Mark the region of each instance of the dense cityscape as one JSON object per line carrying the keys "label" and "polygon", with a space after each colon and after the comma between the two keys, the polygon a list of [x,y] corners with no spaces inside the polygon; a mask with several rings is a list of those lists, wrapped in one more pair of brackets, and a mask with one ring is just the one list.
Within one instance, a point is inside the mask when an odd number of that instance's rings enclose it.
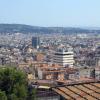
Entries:
{"label": "dense cityscape", "polygon": [[100,0],[0,0],[0,100],[100,100]]}
{"label": "dense cityscape", "polygon": [[[19,70],[21,70],[25,73],[26,73],[28,79],[28,83],[32,88],[36,88],[38,93],[36,94],[40,97],[39,100],[44,100],[44,97],[49,99],[51,97],[58,100],[60,97],[56,94],[56,90],[52,91],[53,92],[49,91],[48,92],[49,88],[60,86],[76,84],[93,82],[97,82],[100,81],[100,35],[98,34],[84,34],[86,33],[80,34],[72,34],[68,35],[56,34],[35,34],[37,33],[32,34],[28,33],[29,34],[17,33],[12,34],[6,33],[6,35],[2,34],[0,36],[0,65],[3,66],[7,67],[8,66],[15,67]],[[99,93],[96,93],[98,94],[93,95],[95,99],[100,97]]]}

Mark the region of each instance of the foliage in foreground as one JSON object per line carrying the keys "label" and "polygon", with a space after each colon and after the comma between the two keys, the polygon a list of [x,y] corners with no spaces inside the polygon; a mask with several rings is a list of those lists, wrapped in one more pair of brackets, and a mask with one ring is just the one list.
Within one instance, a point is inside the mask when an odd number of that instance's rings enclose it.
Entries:
{"label": "foliage in foreground", "polygon": [[[34,100],[35,95],[34,91],[33,94],[30,94],[33,92],[29,91],[28,92],[28,88],[27,79],[25,73],[24,73],[21,71],[17,70],[14,68],[1,68],[0,71],[0,100],[27,100],[29,97],[27,96],[31,96],[30,97],[30,99]],[[33,91],[35,90],[31,90]]]}

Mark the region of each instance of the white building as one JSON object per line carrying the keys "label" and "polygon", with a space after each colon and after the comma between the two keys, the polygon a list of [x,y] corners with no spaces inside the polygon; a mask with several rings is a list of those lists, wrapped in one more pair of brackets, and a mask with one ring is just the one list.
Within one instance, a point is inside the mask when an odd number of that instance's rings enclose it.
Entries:
{"label": "white building", "polygon": [[74,61],[74,54],[72,48],[60,47],[58,48],[57,49],[53,54],[53,63],[58,64],[61,66],[65,67],[70,66],[68,67],[73,67]]}

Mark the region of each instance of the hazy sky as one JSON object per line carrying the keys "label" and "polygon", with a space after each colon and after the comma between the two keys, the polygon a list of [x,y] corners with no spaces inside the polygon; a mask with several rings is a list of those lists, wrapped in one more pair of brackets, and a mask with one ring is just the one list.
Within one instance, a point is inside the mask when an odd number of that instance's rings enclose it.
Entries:
{"label": "hazy sky", "polygon": [[79,26],[84,27],[82,26],[96,27],[100,27],[100,0],[0,0],[0,23],[14,23],[25,24],[39,26],[66,26],[64,27],[71,26]]}

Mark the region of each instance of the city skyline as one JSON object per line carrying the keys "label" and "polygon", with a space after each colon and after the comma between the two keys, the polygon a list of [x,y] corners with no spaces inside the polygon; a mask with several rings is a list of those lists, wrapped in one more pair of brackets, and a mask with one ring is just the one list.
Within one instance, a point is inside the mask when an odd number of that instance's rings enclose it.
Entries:
{"label": "city skyline", "polygon": [[11,23],[24,24],[36,26],[49,26],[66,27],[99,27],[100,25],[100,16],[99,11],[100,13],[100,6],[99,8],[100,1],[98,0],[74,0],[41,0],[18,0],[16,1],[12,0],[6,1],[8,0],[1,0],[0,3],[0,23],[8,23],[13,24]]}

